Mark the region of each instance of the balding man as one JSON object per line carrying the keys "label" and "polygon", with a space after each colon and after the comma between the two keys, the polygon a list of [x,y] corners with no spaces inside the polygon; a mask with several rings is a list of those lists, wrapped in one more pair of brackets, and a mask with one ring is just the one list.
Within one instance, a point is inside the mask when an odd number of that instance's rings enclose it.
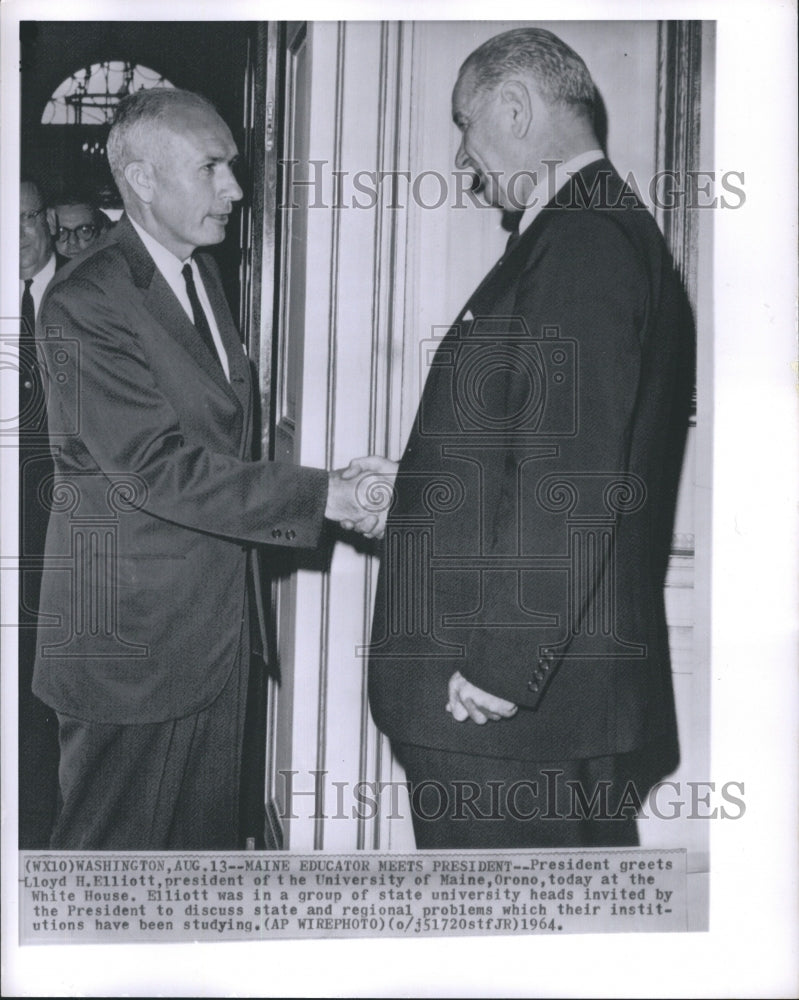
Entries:
{"label": "balding man", "polygon": [[61,849],[237,849],[241,750],[249,665],[249,615],[257,584],[252,552],[261,543],[295,549],[317,546],[325,518],[362,521],[355,499],[356,480],[319,470],[253,459],[253,405],[250,366],[223,295],[221,280],[212,258],[195,250],[223,241],[234,204],[243,196],[234,172],[237,150],[230,131],[207,99],[171,88],[137,92],[121,102],[108,138],[108,159],[126,209],[118,225],[85,254],[60,270],[43,303],[39,347],[50,377],[49,415],[56,474],[41,603],[49,623],[39,631],[34,690],[58,715],[60,731],[60,787],[63,803],[50,844]]}
{"label": "balding man", "polygon": [[549,31],[518,28],[491,39],[469,56],[460,71],[452,98],[453,119],[462,136],[455,164],[477,175],[486,201],[505,212],[524,212],[503,256],[472,295],[437,351],[398,474],[377,591],[370,669],[370,700],[375,721],[389,737],[410,781],[416,843],[421,848],[572,847],[636,845],[636,811],[651,785],[677,763],[677,739],[662,588],[689,389],[690,312],[655,222],[604,156],[594,130],[595,87],[582,58]]}

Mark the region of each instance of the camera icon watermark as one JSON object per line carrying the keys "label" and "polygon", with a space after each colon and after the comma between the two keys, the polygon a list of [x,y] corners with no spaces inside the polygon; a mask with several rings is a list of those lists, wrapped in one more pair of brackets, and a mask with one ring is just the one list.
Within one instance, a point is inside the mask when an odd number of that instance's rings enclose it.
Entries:
{"label": "camera icon watermark", "polygon": [[424,392],[420,406],[418,424],[420,434],[427,437],[449,437],[456,434],[479,438],[500,435],[566,438],[575,436],[578,426],[578,343],[574,340],[563,336],[559,327],[547,324],[534,334],[521,317],[476,317],[471,321],[451,327],[443,338],[434,336],[420,344],[421,376],[435,380],[435,393]]}
{"label": "camera icon watermark", "polygon": [[46,440],[48,436],[47,408],[51,380],[58,384],[60,430],[54,436],[58,438],[78,434],[79,428],[80,371],[79,363],[80,345],[76,339],[64,337],[62,328],[55,326],[45,328],[45,337],[35,341],[20,317],[5,317],[0,320],[0,369],[4,374],[4,386],[9,387],[8,373],[15,373],[18,381],[18,397],[5,390],[0,411],[0,438],[20,438],[21,443],[40,437]]}

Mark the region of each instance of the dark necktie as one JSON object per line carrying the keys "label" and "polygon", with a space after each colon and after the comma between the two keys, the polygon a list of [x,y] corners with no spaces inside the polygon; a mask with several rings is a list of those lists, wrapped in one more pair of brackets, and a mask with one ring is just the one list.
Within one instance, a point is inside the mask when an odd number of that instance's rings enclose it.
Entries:
{"label": "dark necktie", "polygon": [[35,307],[31,289],[33,278],[24,279],[24,289],[21,302],[21,314],[19,356],[19,430],[21,444],[26,434],[34,434],[46,428],[44,421],[44,396],[41,376],[38,367],[34,335],[35,331]]}
{"label": "dark necktie", "polygon": [[24,280],[24,289],[21,302],[21,310],[23,323],[22,330],[23,335],[33,336],[35,329],[35,308],[31,288],[33,281],[32,277]]}
{"label": "dark necktie", "polygon": [[514,229],[510,234],[508,239],[503,257],[507,257],[512,251],[521,238],[521,235],[518,229]]}
{"label": "dark necktie", "polygon": [[194,320],[194,325],[211,353],[212,357],[221,364],[208,321],[199,299],[197,292],[191,265],[187,263],[182,267],[182,274],[184,278]]}

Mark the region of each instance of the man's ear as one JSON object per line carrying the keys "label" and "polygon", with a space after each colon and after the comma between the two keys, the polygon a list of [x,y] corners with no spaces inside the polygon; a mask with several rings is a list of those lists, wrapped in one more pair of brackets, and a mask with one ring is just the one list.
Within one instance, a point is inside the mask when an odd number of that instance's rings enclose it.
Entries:
{"label": "man's ear", "polygon": [[47,208],[46,213],[46,217],[47,223],[50,233],[53,238],[55,237],[58,229],[58,221],[56,213],[53,208]]}
{"label": "man's ear", "polygon": [[513,136],[518,139],[524,138],[532,124],[533,114],[533,106],[531,96],[527,87],[522,81],[513,79],[505,82],[501,89],[501,99],[504,107],[510,114],[510,125]]}
{"label": "man's ear", "polygon": [[155,190],[155,178],[153,166],[149,161],[143,160],[129,162],[124,169],[124,176],[130,188],[142,202],[149,204],[153,201]]}

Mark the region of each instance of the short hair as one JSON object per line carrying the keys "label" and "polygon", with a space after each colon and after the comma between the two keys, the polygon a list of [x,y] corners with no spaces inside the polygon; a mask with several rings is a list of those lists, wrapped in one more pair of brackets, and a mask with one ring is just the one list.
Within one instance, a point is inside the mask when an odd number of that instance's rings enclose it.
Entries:
{"label": "short hair", "polygon": [[133,157],[131,148],[145,131],[157,129],[189,107],[217,112],[212,102],[196,93],[176,88],[158,87],[140,90],[128,95],[119,102],[113,119],[106,146],[109,165],[113,176],[121,191],[124,178],[124,169]]}
{"label": "short hair", "polygon": [[93,222],[100,234],[113,225],[108,216],[100,209],[98,197],[91,191],[77,187],[63,189],[60,194],[49,201],[49,208],[54,209],[84,206],[91,211]]}
{"label": "short hair", "polygon": [[98,198],[93,192],[79,187],[64,188],[52,198],[50,202],[50,207],[63,206],[61,207],[85,205],[96,212],[99,206]]}
{"label": "short hair", "polygon": [[539,28],[519,28],[507,31],[488,40],[469,55],[460,68],[459,79],[468,71],[473,73],[475,91],[484,93],[491,90],[514,73],[522,73],[533,78],[541,97],[548,105],[562,105],[593,116],[596,103],[596,89],[590,73],[581,57],[553,33]]}

